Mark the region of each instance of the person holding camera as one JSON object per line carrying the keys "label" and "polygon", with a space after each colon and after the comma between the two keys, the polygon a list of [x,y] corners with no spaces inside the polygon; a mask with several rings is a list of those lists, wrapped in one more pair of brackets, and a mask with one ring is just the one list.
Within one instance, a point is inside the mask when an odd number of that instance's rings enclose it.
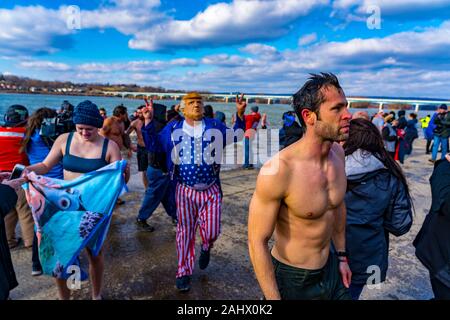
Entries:
{"label": "person holding camera", "polygon": [[[5,122],[4,126],[0,126],[0,172],[11,172],[16,164],[28,165],[29,161],[25,152],[21,152],[21,145],[25,135],[28,116],[28,112],[27,108],[21,105],[13,105],[8,108],[4,118]],[[10,249],[18,247],[23,238],[25,248],[31,248],[33,243],[34,233],[33,227],[34,223],[31,210],[27,203],[24,190],[18,190],[18,199],[15,206],[11,209],[11,213],[7,215],[5,221],[6,235],[8,243]],[[15,232],[18,221],[20,223],[22,234],[22,239],[17,238]]]}
{"label": "person holding camera", "polygon": [[[34,171],[37,175],[42,175],[47,173],[62,160],[64,180],[72,180],[77,178],[83,174],[97,170],[113,162],[122,160],[119,148],[114,141],[104,138],[98,133],[103,124],[103,120],[96,105],[90,101],[83,101],[76,107],[74,112],[73,121],[76,126],[76,132],[73,132],[60,135],[56,140],[47,157],[42,162],[28,167],[26,171]],[[87,250],[90,267],[89,269],[92,286],[92,299],[97,300],[102,299],[101,291],[102,287],[104,267],[104,260],[102,250],[96,257],[88,248]],[[61,300],[66,300],[70,298],[70,291],[66,285],[66,280],[57,278],[56,282],[58,289],[58,295]],[[129,181],[129,170],[125,171],[125,180]]]}
{"label": "person holding camera", "polygon": [[18,284],[12,262],[10,251],[8,244],[6,235],[4,218],[8,215],[15,206],[18,198],[17,191],[21,190],[21,186],[26,180],[22,178],[13,180],[8,180],[12,174],[4,172],[0,174],[0,300],[8,300],[11,289],[12,290],[19,285]]}
{"label": "person holding camera", "polygon": [[433,163],[436,161],[438,152],[441,145],[442,150],[442,154],[441,159],[444,159],[446,154],[448,151],[448,139],[450,135],[450,115],[447,111],[447,105],[443,104],[438,108],[437,115],[434,117],[433,122],[435,125],[435,129],[433,130],[434,136],[432,152],[432,157],[428,160]]}
{"label": "person holding camera", "polygon": [[[45,130],[42,130],[43,124],[46,120],[52,124],[57,117],[57,111],[49,108],[40,108],[33,113],[28,120],[25,136],[22,142],[20,152],[25,152],[28,157],[30,165],[40,163],[45,160],[50,151],[54,141],[57,138],[58,132],[53,131],[51,136],[46,135]],[[33,243],[32,266],[32,276],[38,276],[42,274],[42,268],[39,259],[37,239],[35,233]],[[58,179],[63,179],[63,170],[62,163],[58,162],[45,176]]]}

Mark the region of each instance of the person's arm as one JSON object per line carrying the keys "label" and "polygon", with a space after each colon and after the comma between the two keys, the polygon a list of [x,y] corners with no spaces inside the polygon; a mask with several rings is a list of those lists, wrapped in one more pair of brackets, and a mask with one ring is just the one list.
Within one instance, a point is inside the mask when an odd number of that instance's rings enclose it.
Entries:
{"label": "person's arm", "polygon": [[[120,150],[116,142],[109,140],[108,148],[108,152],[107,159],[108,163],[111,163],[122,160],[122,156],[120,152]],[[125,180],[127,184],[130,178],[130,165],[128,161],[127,162],[127,166],[125,172]]]}
{"label": "person's arm", "polygon": [[65,144],[67,140],[68,134],[63,134],[58,137],[55,141],[49,153],[43,162],[39,163],[26,167],[26,171],[30,172],[34,172],[38,175],[43,175],[49,172],[53,167],[59,163],[63,155],[62,150],[63,145]]}
{"label": "person's arm", "polygon": [[135,127],[137,123],[137,120],[133,120],[135,121],[132,121],[129,127],[125,132],[126,135],[130,135],[132,132],[136,130],[136,127]]}
{"label": "person's arm", "polygon": [[[332,241],[336,252],[346,252],[346,236],[345,232],[346,228],[346,212],[345,199],[343,199],[340,205],[336,208],[335,217],[335,221],[332,234]],[[345,257],[339,257],[339,269],[343,283],[346,288],[349,288],[351,282],[351,278],[352,274],[348,264],[348,259]],[[332,148],[336,152],[336,156],[337,156],[344,166],[345,160],[345,156],[344,151],[341,146],[335,143]],[[346,185],[341,186],[345,189]]]}
{"label": "person's arm", "polygon": [[[407,195],[405,186],[399,181],[396,178],[394,183],[391,186],[391,190],[397,190],[392,194],[393,198],[384,216],[383,227],[390,233],[397,237],[402,235],[406,233],[410,230],[413,221],[411,200],[409,199]],[[394,179],[392,176],[392,182]]]}
{"label": "person's arm", "polygon": [[114,120],[110,117],[109,117],[104,120],[102,128],[100,130],[100,134],[104,137],[108,138],[111,132]]}
{"label": "person's arm", "polygon": [[0,184],[0,218],[3,219],[11,210],[11,209],[15,207],[17,200],[17,195],[13,187],[9,185],[11,182],[7,180]]}
{"label": "person's arm", "polygon": [[[281,299],[276,280],[272,261],[268,243],[274,231],[276,224],[281,202],[285,196],[285,189],[288,179],[288,171],[281,164],[277,173],[273,175],[265,175],[260,173],[257,179],[256,188],[250,203],[248,223],[248,242],[250,258],[258,281],[265,298],[269,300]],[[270,162],[263,167],[270,166]]]}

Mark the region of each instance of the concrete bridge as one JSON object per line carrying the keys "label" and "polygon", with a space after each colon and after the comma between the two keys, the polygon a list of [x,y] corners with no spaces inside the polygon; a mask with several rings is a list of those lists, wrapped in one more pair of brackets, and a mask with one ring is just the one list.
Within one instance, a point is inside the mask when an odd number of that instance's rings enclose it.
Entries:
{"label": "concrete bridge", "polygon": [[[364,102],[378,105],[378,109],[382,110],[384,105],[397,104],[402,104],[414,106],[415,113],[420,110],[420,106],[429,105],[436,105],[445,104],[450,105],[450,100],[429,100],[392,98],[370,98],[348,97],[349,109],[353,103]],[[141,96],[149,98],[152,97],[156,100],[168,99],[179,100],[186,94],[184,93],[168,92],[163,93],[159,92],[127,92],[105,91],[102,93],[107,96],[112,96],[124,98],[128,96],[137,97]],[[269,95],[245,94],[246,103],[250,103],[256,100],[266,100],[267,104],[279,103],[281,101],[291,101],[292,96],[284,95]],[[227,93],[209,93],[202,95],[208,100],[221,100],[226,103],[235,101],[236,97],[236,93],[225,94]]]}

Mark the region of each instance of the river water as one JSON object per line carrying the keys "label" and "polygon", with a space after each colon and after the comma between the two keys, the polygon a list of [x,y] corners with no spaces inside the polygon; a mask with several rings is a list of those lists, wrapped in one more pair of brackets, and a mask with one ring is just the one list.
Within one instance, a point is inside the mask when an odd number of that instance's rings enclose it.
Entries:
{"label": "river water", "polygon": [[[3,116],[9,106],[15,104],[20,104],[26,106],[31,114],[35,110],[41,107],[46,107],[58,109],[63,101],[67,100],[75,106],[79,103],[85,100],[90,100],[97,105],[106,109],[108,114],[111,115],[114,108],[120,104],[124,104],[128,109],[130,115],[136,108],[144,103],[142,100],[131,99],[116,97],[79,96],[48,95],[34,94],[0,94],[0,123],[3,122]],[[250,113],[250,107],[258,105],[260,114],[266,113],[268,118],[269,126],[273,128],[279,128],[282,124],[281,116],[285,111],[292,110],[291,106],[283,104],[258,104],[250,103],[247,109]],[[213,106],[214,111],[221,111],[225,113],[227,123],[230,123],[231,116],[235,111],[235,103],[205,102],[205,104],[209,104]],[[173,100],[156,100],[154,101],[165,105],[169,107],[180,102]],[[418,111],[419,118],[432,113],[431,111]],[[366,110],[371,115],[377,112],[377,109],[357,109],[359,110]],[[356,109],[351,108],[350,111],[354,112]],[[384,109],[389,111],[389,108]]]}

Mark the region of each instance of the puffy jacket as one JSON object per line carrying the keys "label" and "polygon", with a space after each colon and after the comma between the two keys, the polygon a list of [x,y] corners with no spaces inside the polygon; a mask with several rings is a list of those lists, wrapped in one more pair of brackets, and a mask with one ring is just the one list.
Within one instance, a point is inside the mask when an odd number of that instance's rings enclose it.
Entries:
{"label": "puffy jacket", "polygon": [[392,175],[376,157],[366,151],[358,150],[346,157],[347,190],[345,200],[347,211],[346,240],[346,248],[349,255],[349,264],[353,274],[352,282],[356,284],[366,284],[367,280],[371,273],[367,273],[369,266],[379,266],[381,273],[381,281],[385,281],[388,264],[389,232],[398,237],[408,232],[412,224],[412,216],[411,203],[407,196],[406,189],[399,179]]}

